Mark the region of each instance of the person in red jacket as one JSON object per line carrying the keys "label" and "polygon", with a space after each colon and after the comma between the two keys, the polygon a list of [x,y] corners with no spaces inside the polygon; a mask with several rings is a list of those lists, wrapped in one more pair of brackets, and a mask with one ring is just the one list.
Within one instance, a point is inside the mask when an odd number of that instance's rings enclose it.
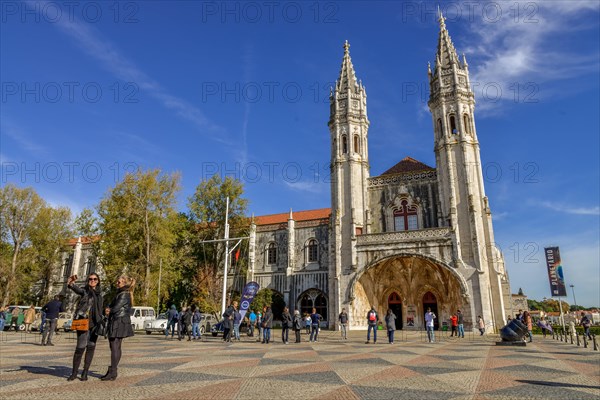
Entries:
{"label": "person in red jacket", "polygon": [[458,318],[455,312],[450,318],[451,324],[451,336],[458,336]]}

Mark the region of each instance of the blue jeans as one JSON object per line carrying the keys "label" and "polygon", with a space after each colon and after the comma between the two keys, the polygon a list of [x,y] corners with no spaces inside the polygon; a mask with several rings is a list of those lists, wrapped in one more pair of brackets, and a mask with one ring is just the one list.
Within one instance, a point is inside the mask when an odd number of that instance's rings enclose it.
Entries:
{"label": "blue jeans", "polygon": [[377,325],[375,325],[369,324],[368,327],[367,341],[370,341],[370,336],[371,330],[373,330],[373,334],[374,342],[378,341],[377,340]]}
{"label": "blue jeans", "polygon": [[389,343],[393,343],[394,341],[394,330],[388,330],[388,337]]}
{"label": "blue jeans", "polygon": [[459,324],[458,327],[458,336],[464,338],[464,326],[463,324]]}
{"label": "blue jeans", "polygon": [[171,335],[173,338],[175,331],[175,326],[177,323],[176,319],[171,321],[169,321],[165,330],[165,336],[168,337],[169,332],[169,328],[171,328]]}
{"label": "blue jeans", "polygon": [[199,323],[192,323],[192,335],[194,338],[195,340],[197,337],[201,337],[200,329],[199,327]]}
{"label": "blue jeans", "polygon": [[428,326],[426,327],[427,331],[428,341],[431,342],[435,342],[435,338],[434,327],[432,326]]}
{"label": "blue jeans", "polygon": [[238,322],[238,324],[234,324],[234,330],[233,328],[234,334],[235,339],[240,340],[240,335],[239,331],[240,325]]}
{"label": "blue jeans", "polygon": [[264,342],[268,342],[270,340],[271,332],[271,328],[263,328],[263,340]]}
{"label": "blue jeans", "polygon": [[4,328],[5,321],[4,319],[0,319],[0,330],[1,332]]}
{"label": "blue jeans", "polygon": [[319,328],[318,324],[312,324],[311,326],[310,341],[317,341],[318,337]]}

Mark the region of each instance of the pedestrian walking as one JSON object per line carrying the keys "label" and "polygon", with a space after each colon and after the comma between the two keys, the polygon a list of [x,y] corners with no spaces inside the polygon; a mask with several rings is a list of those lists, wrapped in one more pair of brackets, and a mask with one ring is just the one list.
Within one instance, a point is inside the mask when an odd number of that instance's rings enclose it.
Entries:
{"label": "pedestrian walking", "polygon": [[[477,322],[478,328],[480,332],[480,336],[484,335],[485,329],[485,323],[481,315],[480,314],[477,318]],[[520,318],[516,318],[520,320],[522,319]]]}
{"label": "pedestrian walking", "polygon": [[[86,381],[88,372],[92,362],[98,337],[98,329],[101,328],[103,320],[103,299],[101,289],[100,277],[95,273],[90,273],[87,278],[87,284],[83,287],[76,286],[77,275],[73,275],[68,278],[67,287],[80,296],[73,318],[73,326],[77,333],[77,342],[73,360],[72,372],[67,380],[71,381],[76,379],[80,364],[85,352],[84,364],[81,376],[81,381]],[[79,329],[75,328],[79,325]]]}
{"label": "pedestrian walking", "polygon": [[388,309],[385,317],[386,329],[387,329],[388,341],[391,344],[395,343],[394,342],[394,333],[396,329],[396,321],[397,317],[396,316],[391,309]]}
{"label": "pedestrian walking", "polygon": [[590,341],[592,338],[590,330],[592,323],[591,325],[591,321],[589,318],[585,313],[586,312],[581,312],[581,316],[580,325],[583,327],[584,331],[584,335],[586,335]]}
{"label": "pedestrian walking", "polygon": [[320,326],[320,321],[322,320],[322,316],[321,315],[317,313],[316,308],[312,308],[312,312],[310,316],[311,320],[311,327],[310,342],[316,342],[318,341],[318,337]]}
{"label": "pedestrian walking", "polygon": [[109,306],[107,335],[108,336],[111,354],[111,363],[106,374],[100,379],[104,381],[114,381],[118,375],[118,367],[122,354],[122,343],[125,338],[134,336],[133,330],[130,317],[133,304],[133,293],[135,285],[135,279],[125,275],[121,275],[117,280],[116,284],[117,290],[117,294]]}
{"label": "pedestrian walking", "polygon": [[[14,307],[12,311],[11,312],[11,322],[10,326],[12,326],[14,326],[15,330],[15,331],[19,331],[19,325],[18,321],[19,317],[22,313],[21,309],[18,307]],[[10,327],[9,326],[9,331],[10,329]]]}
{"label": "pedestrian walking", "polygon": [[32,332],[31,331],[31,326],[35,320],[36,313],[35,308],[32,304],[25,312],[24,315],[24,319],[25,329],[26,333]]}
{"label": "pedestrian walking", "polygon": [[238,303],[239,302],[235,301],[232,303],[234,308],[233,317],[233,332],[235,340],[240,341],[240,334],[241,318],[242,320],[241,314],[238,307]]}
{"label": "pedestrian walking", "polygon": [[179,314],[175,305],[172,305],[167,313],[167,325],[165,331],[165,337],[168,338],[169,332],[169,328],[171,331],[171,339],[173,339],[175,332],[177,326],[178,334],[179,337],[179,325],[178,327]]}
{"label": "pedestrian walking", "polygon": [[457,313],[458,322],[457,320],[458,326],[458,335],[459,337],[464,338],[464,318],[462,313],[460,309],[458,309],[456,315]]}
{"label": "pedestrian walking", "polygon": [[222,315],[223,319],[223,341],[227,342],[231,342],[231,339],[233,327],[234,309],[233,304],[230,304],[229,306]]}
{"label": "pedestrian walking", "polygon": [[451,326],[451,337],[455,336],[456,334],[457,338],[459,336],[458,331],[458,317],[455,312],[450,318]]}
{"label": "pedestrian walking", "polygon": [[192,334],[193,340],[201,339],[202,335],[200,330],[200,326],[201,320],[202,318],[198,308],[197,309],[196,305],[192,305],[191,309],[192,311]]}
{"label": "pedestrian walking", "polygon": [[377,312],[373,306],[371,306],[371,308],[367,313],[366,320],[367,318],[368,327],[367,340],[365,344],[369,344],[370,343],[370,339],[371,329],[373,332],[374,345],[377,341],[377,331],[379,319],[378,313]]}
{"label": "pedestrian walking", "polygon": [[263,330],[262,326],[263,316],[263,312],[260,312],[260,310],[257,314],[257,320],[256,320],[258,332],[257,338],[257,342],[259,342],[263,340]]}
{"label": "pedestrian walking", "polygon": [[306,334],[309,335],[311,330],[311,325],[312,321],[309,313],[306,313],[304,317],[305,327]]}
{"label": "pedestrian walking", "polygon": [[295,343],[301,343],[301,331],[303,324],[303,319],[301,315],[300,314],[299,310],[295,310],[294,313],[294,321]]}
{"label": "pedestrian walking", "polygon": [[293,328],[293,320],[288,308],[289,307],[284,307],[284,311],[283,309],[281,324],[282,322],[282,341],[285,345],[289,344],[289,332],[290,328]]}
{"label": "pedestrian walking", "polygon": [[248,327],[249,331],[248,334],[250,337],[254,337],[255,323],[256,325],[257,316],[256,314],[252,309],[248,317]]}
{"label": "pedestrian walking", "polygon": [[529,339],[530,344],[533,340],[532,331],[532,318],[529,312],[528,311],[524,311],[523,314],[523,322],[527,327]]}
{"label": "pedestrian walking", "polygon": [[434,321],[437,317],[436,316],[431,310],[431,308],[427,308],[427,311],[425,315],[425,322],[428,339],[429,343],[434,343],[435,341],[434,325]]}
{"label": "pedestrian walking", "polygon": [[42,309],[46,314],[46,324],[42,338],[41,346],[54,346],[52,342],[52,338],[56,330],[57,320],[58,322],[59,313],[64,311],[62,302],[60,300],[60,296],[56,295],[53,300],[44,305]]}
{"label": "pedestrian walking", "polygon": [[343,308],[341,313],[339,314],[338,319],[338,320],[340,324],[341,331],[341,335],[342,339],[347,340],[347,331],[348,319],[348,315],[345,308]]}
{"label": "pedestrian walking", "polygon": [[263,316],[262,326],[263,328],[263,339],[262,343],[265,344],[269,344],[271,336],[271,332],[273,321],[273,314],[271,308],[272,307],[267,307],[265,312]]}
{"label": "pedestrian walking", "polygon": [[191,307],[187,307],[186,311],[182,314],[182,323],[183,325],[182,334],[181,338],[183,339],[187,334],[188,340],[189,341],[191,341],[192,331],[192,321],[193,313],[191,309]]}

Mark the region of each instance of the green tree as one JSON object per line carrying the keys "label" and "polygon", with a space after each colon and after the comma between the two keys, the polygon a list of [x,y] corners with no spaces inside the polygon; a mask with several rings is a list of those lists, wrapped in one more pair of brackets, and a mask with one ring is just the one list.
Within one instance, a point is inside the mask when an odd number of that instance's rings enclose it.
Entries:
{"label": "green tree", "polygon": [[[193,260],[188,266],[193,269],[187,272],[193,276],[193,298],[205,312],[220,312],[222,293],[222,278],[225,248],[223,243],[201,244],[204,240],[222,239],[224,235],[225,219],[227,198],[229,198],[229,237],[238,237],[247,236],[249,224],[246,214],[248,203],[247,199],[243,198],[243,184],[238,180],[228,177],[222,178],[218,175],[214,175],[209,179],[201,182],[188,202],[189,214],[189,222],[188,253]],[[246,264],[245,259],[239,259],[237,267],[237,274],[242,277],[245,272]],[[247,248],[247,241],[242,241],[242,254]]]}
{"label": "green tree", "polygon": [[2,239],[7,241],[11,246],[11,251],[10,268],[7,268],[9,274],[0,276],[0,287],[4,287],[2,305],[7,306],[17,284],[27,271],[18,268],[22,261],[20,256],[24,246],[28,245],[33,224],[40,210],[45,204],[44,200],[31,188],[20,189],[11,183],[0,189],[0,225],[2,225]]}
{"label": "green tree", "polygon": [[67,240],[73,235],[72,226],[72,217],[70,209],[63,207],[54,208],[49,206],[45,206],[40,209],[35,219],[31,230],[30,237],[31,247],[34,265],[32,269],[36,272],[35,277],[42,281],[41,292],[41,297],[47,299],[50,287],[49,283],[52,279],[53,272],[57,264],[60,264],[62,253],[66,248]]}
{"label": "green tree", "polygon": [[175,240],[174,228],[176,224],[176,196],[180,189],[179,183],[180,177],[178,173],[162,174],[160,170],[149,170],[127,174],[101,201],[97,209],[100,220],[100,230],[102,234],[100,260],[109,281],[113,281],[120,273],[127,272],[141,282],[142,289],[141,298],[143,303],[152,304],[156,300],[155,289],[158,282],[159,266],[162,260],[163,271],[172,268],[171,248]]}

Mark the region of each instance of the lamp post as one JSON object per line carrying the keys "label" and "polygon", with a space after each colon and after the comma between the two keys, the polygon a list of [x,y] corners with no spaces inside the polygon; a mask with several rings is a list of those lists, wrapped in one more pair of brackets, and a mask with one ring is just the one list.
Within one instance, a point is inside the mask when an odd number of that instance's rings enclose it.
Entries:
{"label": "lamp post", "polygon": [[572,290],[574,301],[575,315],[575,319],[577,322],[577,315],[578,309],[575,295],[574,286],[572,283],[570,286]]}

